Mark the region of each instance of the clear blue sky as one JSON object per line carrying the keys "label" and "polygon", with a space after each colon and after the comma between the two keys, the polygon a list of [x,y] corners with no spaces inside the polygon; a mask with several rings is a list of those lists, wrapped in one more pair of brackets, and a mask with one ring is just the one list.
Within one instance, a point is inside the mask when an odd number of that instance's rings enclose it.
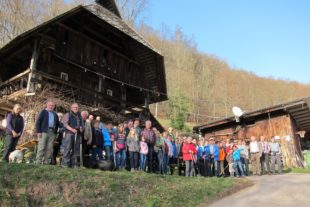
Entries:
{"label": "clear blue sky", "polygon": [[164,25],[173,31],[177,26],[181,27],[183,32],[189,37],[193,37],[200,51],[210,54],[214,54],[227,62],[233,67],[248,70],[262,76],[293,80],[305,83],[310,83],[310,0],[149,0],[151,1],[145,14],[145,21],[155,29],[159,29]]}

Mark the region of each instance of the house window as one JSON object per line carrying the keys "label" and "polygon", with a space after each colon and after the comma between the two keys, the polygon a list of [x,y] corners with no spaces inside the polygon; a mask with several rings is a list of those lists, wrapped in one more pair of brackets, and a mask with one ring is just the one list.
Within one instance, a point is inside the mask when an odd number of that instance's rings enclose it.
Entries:
{"label": "house window", "polygon": [[61,80],[68,81],[68,74],[63,72],[61,72],[60,76]]}
{"label": "house window", "polygon": [[113,91],[111,89],[107,89],[107,95],[112,96],[113,96]]}

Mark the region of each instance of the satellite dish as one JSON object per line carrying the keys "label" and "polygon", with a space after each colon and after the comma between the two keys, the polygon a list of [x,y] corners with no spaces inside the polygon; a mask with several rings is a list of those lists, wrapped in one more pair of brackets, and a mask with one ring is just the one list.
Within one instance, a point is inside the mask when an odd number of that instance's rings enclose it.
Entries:
{"label": "satellite dish", "polygon": [[244,113],[240,108],[235,106],[235,107],[232,108],[232,111],[235,116],[236,122],[240,122],[240,118]]}

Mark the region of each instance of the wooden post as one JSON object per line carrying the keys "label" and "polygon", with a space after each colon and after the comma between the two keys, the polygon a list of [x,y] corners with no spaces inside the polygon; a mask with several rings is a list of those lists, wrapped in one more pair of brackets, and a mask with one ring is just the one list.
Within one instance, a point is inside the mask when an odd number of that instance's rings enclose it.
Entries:
{"label": "wooden post", "polygon": [[126,86],[122,85],[121,86],[121,106],[124,110],[126,107],[127,94],[127,90]]}
{"label": "wooden post", "polygon": [[102,79],[103,78],[99,77],[98,91],[98,92],[102,92]]}
{"label": "wooden post", "polygon": [[150,117],[149,102],[149,97],[150,99],[149,94],[149,92],[146,92],[145,101],[145,106],[147,118],[149,119]]}
{"label": "wooden post", "polygon": [[156,103],[155,106],[155,118],[157,118],[158,114],[158,103]]}
{"label": "wooden post", "polygon": [[33,83],[31,83],[31,80],[33,75],[33,71],[36,69],[39,52],[38,49],[39,41],[37,38],[34,43],[34,46],[32,55],[30,63],[30,72],[28,77],[27,88],[27,93],[35,92],[33,91],[34,87],[33,89]]}

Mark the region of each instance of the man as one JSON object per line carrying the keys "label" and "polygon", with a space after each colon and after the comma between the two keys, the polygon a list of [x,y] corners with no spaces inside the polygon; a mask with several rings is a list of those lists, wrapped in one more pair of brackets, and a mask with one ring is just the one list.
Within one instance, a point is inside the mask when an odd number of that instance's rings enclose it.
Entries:
{"label": "man", "polygon": [[141,134],[142,130],[140,126],[140,122],[139,118],[136,118],[134,121],[133,126],[136,130],[136,134],[137,134],[140,141],[141,138]]}
{"label": "man", "polygon": [[243,140],[239,140],[238,143],[237,147],[244,150],[240,151],[241,157],[241,161],[243,168],[244,174],[247,176],[249,176],[249,148],[244,139]]}
{"label": "man", "polygon": [[261,144],[256,141],[256,137],[252,136],[249,148],[250,146],[250,154],[252,166],[253,175],[261,175],[261,169],[260,160],[262,153],[262,149]]}
{"label": "man", "polygon": [[96,117],[96,121],[100,122],[99,123],[99,127],[102,131],[104,127],[104,125],[102,121],[101,123],[101,118],[102,117],[98,116]]}
{"label": "man", "polygon": [[7,114],[6,119],[6,132],[5,130],[6,138],[5,147],[2,160],[8,162],[10,153],[14,151],[16,148],[19,139],[24,129],[24,120],[22,116],[20,115],[22,111],[22,109],[21,105],[17,104],[16,105],[15,104],[11,113]]}
{"label": "man", "polygon": [[260,144],[262,147],[262,154],[260,162],[261,160],[261,166],[262,174],[267,173],[265,174],[270,174],[270,166],[269,161],[270,147],[268,142],[266,140],[265,142],[265,137],[263,136],[261,136],[261,140]]}
{"label": "man", "polygon": [[125,136],[127,137],[130,131],[130,130],[134,125],[133,126],[133,121],[131,120],[129,120],[124,128],[125,132]]}
{"label": "man", "polygon": [[274,176],[275,172],[275,162],[277,162],[278,168],[278,173],[281,174],[282,174],[282,170],[281,155],[280,157],[281,151],[280,144],[277,142],[276,141],[274,137],[272,137],[271,140],[270,144],[269,142],[271,154],[271,172]]}
{"label": "man", "polygon": [[210,173],[209,172],[209,176],[218,176],[218,167],[219,153],[219,149],[217,145],[216,146],[215,141],[213,137],[212,136],[209,140],[209,143],[207,147],[206,148],[206,154],[209,155],[209,169],[208,169]]}
{"label": "man", "polygon": [[48,101],[46,104],[46,108],[41,111],[39,115],[35,125],[38,138],[38,149],[36,159],[36,164],[50,164],[53,153],[53,147],[57,132],[60,124],[58,115],[54,112],[55,105],[52,101]]}
{"label": "man", "polygon": [[102,131],[103,133],[104,143],[103,143],[104,145],[106,157],[106,161],[107,160],[113,161],[114,159],[113,144],[115,140],[115,132],[113,131],[113,127],[112,122],[108,122],[106,125],[106,126]]}
{"label": "man", "polygon": [[82,138],[83,155],[85,154],[89,154],[90,146],[92,142],[92,137],[93,137],[91,121],[89,118],[89,114],[88,111],[83,111],[82,110],[81,115],[83,121],[84,127],[84,133],[82,134],[83,140]]}
{"label": "man", "polygon": [[141,134],[145,139],[148,145],[148,165],[149,173],[153,173],[153,164],[154,150],[154,146],[156,142],[156,136],[153,130],[152,129],[152,124],[150,120],[147,120],[145,123],[145,127]]}
{"label": "man", "polygon": [[53,153],[51,163],[52,165],[56,165],[57,163],[57,159],[56,159],[62,145],[62,142],[65,130],[62,122],[63,116],[63,114],[61,113],[57,113],[57,114],[59,118],[59,124],[60,122],[58,129],[54,143],[53,149]]}
{"label": "man", "polygon": [[80,152],[80,137],[83,132],[84,128],[83,120],[79,111],[79,106],[77,103],[73,103],[70,108],[70,112],[66,113],[63,118],[63,123],[65,130],[65,136],[63,142],[64,148],[64,152],[62,162],[62,166],[67,167],[77,167],[79,166],[78,159]]}

